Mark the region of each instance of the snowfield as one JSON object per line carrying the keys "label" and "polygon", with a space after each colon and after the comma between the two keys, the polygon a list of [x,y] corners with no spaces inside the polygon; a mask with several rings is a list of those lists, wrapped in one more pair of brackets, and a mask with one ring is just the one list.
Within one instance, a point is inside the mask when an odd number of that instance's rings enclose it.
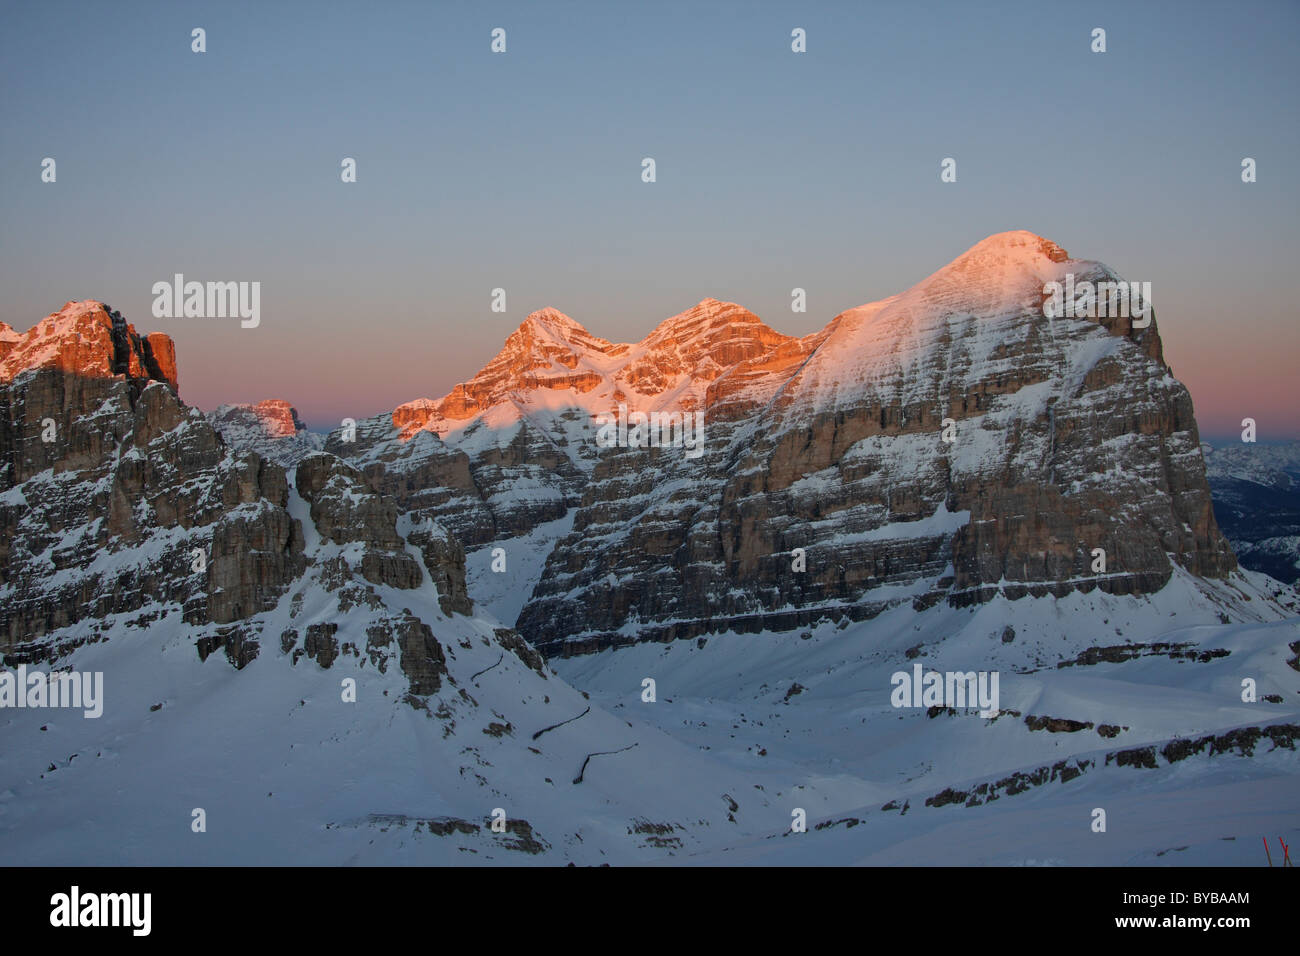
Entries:
{"label": "snowfield", "polygon": [[[74,668],[105,673],[105,713],[97,721],[70,710],[0,710],[0,837],[10,860],[27,864],[680,864],[1258,864],[1260,836],[1296,836],[1300,803],[1300,673],[1287,664],[1300,629],[1266,594],[1276,583],[1249,573],[1214,587],[1181,573],[1149,599],[1078,593],[1061,599],[994,600],[973,610],[899,607],[869,621],[782,634],[738,635],[631,647],[557,662],[545,678],[492,639],[495,618],[442,615],[433,588],[382,594],[391,607],[408,607],[430,622],[448,654],[448,678],[425,710],[403,701],[408,681],[394,665],[384,673],[344,653],[327,669],[269,648],[240,672],[217,653],[200,662],[188,627],[173,613],[146,631],[124,625],[71,653]],[[1002,678],[998,718],[890,706],[890,675],[916,662],[931,670],[998,670]],[[327,619],[354,633],[370,611],[357,607],[341,615],[333,595],[314,587],[292,615],[290,596],[267,616],[265,633]],[[1160,752],[1170,743],[1252,727],[1266,728],[1245,751],[1211,746],[1171,762]],[[1091,725],[1079,730],[1029,729],[1029,716]],[[1154,747],[1153,767],[1106,756]],[[1096,646],[1123,660],[1078,661]],[[1241,701],[1246,676],[1256,681],[1258,702]],[[518,591],[492,599],[500,611],[521,601]],[[1106,810],[1106,833],[1092,832],[1094,809]],[[356,680],[356,703],[343,702],[343,679]],[[1000,796],[979,800],[978,787],[1000,782]],[[205,812],[206,833],[190,829],[197,807]],[[797,810],[806,813],[807,833],[791,832]],[[493,812],[505,813],[506,832],[491,832]],[[655,680],[655,702],[642,700],[644,679]],[[318,558],[340,546],[308,542]]]}

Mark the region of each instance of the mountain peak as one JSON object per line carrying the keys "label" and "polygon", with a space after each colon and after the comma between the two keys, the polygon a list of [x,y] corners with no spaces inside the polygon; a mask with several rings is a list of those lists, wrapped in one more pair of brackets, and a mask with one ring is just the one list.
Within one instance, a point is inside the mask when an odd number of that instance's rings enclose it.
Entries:
{"label": "mountain peak", "polygon": [[709,297],[702,300],[694,306],[662,321],[641,341],[643,345],[653,347],[666,338],[672,338],[681,343],[704,330],[738,330],[743,327],[763,324],[759,317],[738,304]]}
{"label": "mountain peak", "polygon": [[531,312],[508,338],[497,360],[505,357],[516,360],[521,353],[537,353],[539,349],[550,358],[550,353],[556,348],[577,352],[586,351],[606,352],[614,347],[611,343],[590,333],[578,322],[552,306]]}
{"label": "mountain peak", "polygon": [[968,257],[1030,260],[1043,257],[1053,262],[1065,262],[1069,257],[1068,253],[1054,242],[1027,230],[1015,230],[993,234],[977,243],[955,261],[960,261]]}
{"label": "mountain peak", "polygon": [[296,409],[287,401],[280,399],[268,399],[252,404],[223,404],[211,413],[212,418],[222,420],[240,418],[259,429],[268,437],[273,438],[291,437],[307,429],[300,419]]}
{"label": "mountain peak", "polygon": [[43,368],[51,368],[86,377],[111,377],[122,375],[133,381],[163,381],[176,391],[177,381],[174,344],[169,336],[157,332],[142,337],[118,312],[99,300],[69,300],[60,310],[43,318],[25,333],[15,333],[7,325],[0,335],[0,381],[9,381],[22,372]]}
{"label": "mountain peak", "polygon": [[673,376],[686,375],[710,382],[723,373],[727,368],[769,353],[792,339],[768,327],[758,316],[736,303],[722,301],[709,297],[687,310],[662,321],[633,350],[641,356],[629,364],[624,377],[639,391],[657,392],[666,387]]}
{"label": "mountain peak", "polygon": [[324,442],[321,436],[309,432],[299,418],[297,411],[289,402],[278,399],[270,399],[251,404],[224,404],[207,414],[206,418],[227,445],[240,451],[255,451],[263,457],[286,467],[294,466],[306,456],[322,449]]}
{"label": "mountain peak", "polygon": [[17,344],[22,338],[22,334],[17,332],[13,328],[0,321],[0,362],[2,362],[6,356]]}
{"label": "mountain peak", "polygon": [[893,315],[912,326],[924,316],[936,320],[949,313],[996,315],[1011,310],[1019,311],[1041,291],[1044,281],[1058,279],[1063,271],[1062,264],[1074,261],[1061,246],[1026,229],[991,234],[909,289],[889,299],[871,303],[849,311],[846,315]]}
{"label": "mountain peak", "polygon": [[530,327],[538,326],[550,329],[587,331],[582,325],[561,311],[553,307],[547,306],[529,314],[519,326],[520,330]]}

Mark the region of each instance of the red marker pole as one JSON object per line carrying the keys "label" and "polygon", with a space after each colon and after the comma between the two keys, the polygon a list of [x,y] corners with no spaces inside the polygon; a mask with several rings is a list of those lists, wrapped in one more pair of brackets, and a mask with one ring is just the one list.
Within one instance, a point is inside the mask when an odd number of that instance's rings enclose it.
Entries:
{"label": "red marker pole", "polygon": [[1272,866],[1271,861],[1271,854],[1269,851],[1267,843],[1267,838],[1263,838],[1263,840],[1268,858],[1268,862],[1270,867]]}

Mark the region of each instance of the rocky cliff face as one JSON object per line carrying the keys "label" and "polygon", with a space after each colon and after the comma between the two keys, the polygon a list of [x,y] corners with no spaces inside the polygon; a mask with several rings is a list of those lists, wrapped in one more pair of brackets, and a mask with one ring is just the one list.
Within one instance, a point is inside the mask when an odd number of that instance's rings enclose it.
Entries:
{"label": "rocky cliff face", "polygon": [[[279,624],[295,618],[310,593],[326,604],[325,619],[354,614],[378,665],[391,646],[418,695],[437,688],[441,649],[428,623],[407,609],[390,613],[380,589],[407,591],[430,588],[445,615],[471,613],[464,580],[464,554],[442,527],[425,521],[408,540],[399,531],[397,502],[370,489],[354,466],[300,444],[291,448],[289,468],[248,448],[233,447],[203,414],[179,401],[172,341],[163,335],[140,336],[115,311],[94,301],[71,303],[21,335],[5,327],[0,368],[0,650],[7,665],[58,660],[78,645],[133,627],[190,640],[203,659],[219,649],[238,668],[256,658],[269,627],[284,653],[305,652],[323,667],[357,641],[338,641],[313,621],[300,634]],[[285,402],[226,408],[213,416],[233,438],[278,449],[301,434],[300,424]]]}
{"label": "rocky cliff face", "polygon": [[16,333],[7,326],[0,325],[0,381],[9,382],[26,370],[51,369],[88,378],[101,378],[122,375],[131,383],[163,381],[177,391],[177,375],[174,347],[170,338],[160,333],[142,336],[117,312],[99,301],[67,302],[61,310],[48,316],[25,333]]}
{"label": "rocky cliff face", "polygon": [[223,624],[271,607],[303,566],[301,528],[288,516],[285,472],[255,455],[233,457],[200,413],[179,402],[172,341],[164,335],[141,336],[115,312],[98,302],[70,303],[32,328],[5,354],[0,391],[0,451],[4,456],[0,504],[0,649],[41,658],[57,652],[40,638],[81,622],[92,636],[119,615],[130,615],[144,627],[172,607],[188,621]]}
{"label": "rocky cliff face", "polygon": [[[568,511],[573,530],[548,548],[545,566],[517,622],[521,632],[549,654],[569,654],[640,639],[668,639],[721,630],[788,629],[822,618],[863,618],[899,602],[970,604],[992,597],[1088,590],[1141,594],[1163,587],[1175,563],[1200,576],[1221,578],[1236,568],[1232,551],[1215,524],[1190,398],[1165,363],[1157,326],[1122,317],[1068,318],[1045,315],[1043,286],[1073,273],[1075,282],[1119,280],[1104,264],[1071,258],[1055,243],[1022,231],[993,236],[901,295],[842,313],[819,332],[801,339],[779,335],[738,305],[709,300],[663,323],[638,344],[611,344],[551,309],[530,316],[483,372],[442,399],[412,402],[368,424],[365,442],[326,445],[358,461],[372,486],[452,528],[468,546],[502,546]],[[597,416],[616,414],[621,404],[632,414],[705,412],[704,453],[692,458],[680,447],[600,447]]]}

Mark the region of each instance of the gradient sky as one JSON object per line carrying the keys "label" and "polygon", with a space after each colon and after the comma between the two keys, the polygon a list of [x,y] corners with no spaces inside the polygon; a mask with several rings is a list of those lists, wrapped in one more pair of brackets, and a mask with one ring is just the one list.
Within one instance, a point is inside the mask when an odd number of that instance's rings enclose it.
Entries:
{"label": "gradient sky", "polygon": [[[70,299],[104,299],[143,331],[167,331],[177,342],[182,397],[200,407],[274,397],[292,401],[313,428],[382,412],[414,397],[438,397],[483,366],[529,311],[551,305],[611,341],[636,341],[660,321],[708,296],[742,303],[784,333],[807,334],[842,310],[901,291],[991,233],[1026,228],[1151,285],[1168,361],[1192,392],[1203,436],[1237,435],[1241,417],[1257,418],[1261,440],[1300,437],[1293,367],[1300,355],[1294,288],[1300,244],[1300,184],[1287,163],[1300,157],[1298,3],[564,3],[47,2],[0,5],[0,319],[23,331]],[[261,281],[262,326],[243,330],[236,319],[153,319],[151,286],[179,271],[189,279]],[[357,158],[358,183],[340,183],[342,157]],[[1240,182],[1240,160],[1257,159],[1259,182]],[[957,159],[958,182],[939,182],[940,160]],[[792,287],[807,289],[808,313],[790,312]],[[489,32],[507,29],[508,53],[492,55]],[[1090,53],[1090,31],[1105,27],[1109,52]],[[790,52],[790,30],[807,29],[808,53]],[[192,27],[206,28],[208,53],[190,52]],[[509,312],[490,312],[492,288],[506,288]],[[658,182],[640,182],[642,157],[656,158]],[[41,183],[40,161],[56,158],[58,183]]]}

